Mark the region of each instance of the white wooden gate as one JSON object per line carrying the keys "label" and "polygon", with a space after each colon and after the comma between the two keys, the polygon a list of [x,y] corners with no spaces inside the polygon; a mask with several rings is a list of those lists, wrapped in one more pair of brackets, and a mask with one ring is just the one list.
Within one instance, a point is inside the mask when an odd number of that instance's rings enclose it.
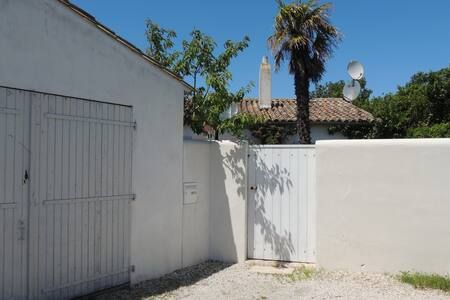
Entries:
{"label": "white wooden gate", "polygon": [[[2,157],[0,152],[0,164],[10,164],[5,168],[0,168],[6,175],[5,186],[13,185],[16,192],[0,194],[2,213],[0,223],[6,230],[0,231],[12,244],[14,248],[4,243],[0,250],[5,252],[0,281],[10,285],[8,292],[3,292],[1,299],[64,299],[129,282],[129,239],[130,235],[129,202],[133,198],[131,180],[133,132],[132,107],[124,106],[33,92],[0,88],[0,105],[7,114],[0,113],[0,121],[8,124],[6,130],[0,127],[0,143],[6,140],[7,156]],[[8,259],[15,259],[11,264]],[[13,282],[16,277],[21,280]]]}
{"label": "white wooden gate", "polygon": [[248,174],[248,257],[254,259],[260,259],[303,262],[315,262],[315,150],[313,146],[289,145],[260,145],[249,147]]}
{"label": "white wooden gate", "polygon": [[0,88],[0,299],[24,299],[27,295],[27,234],[26,230],[27,224],[29,187],[24,176],[29,167],[29,134],[30,122],[29,115],[30,111],[29,96],[26,92],[11,90]]}

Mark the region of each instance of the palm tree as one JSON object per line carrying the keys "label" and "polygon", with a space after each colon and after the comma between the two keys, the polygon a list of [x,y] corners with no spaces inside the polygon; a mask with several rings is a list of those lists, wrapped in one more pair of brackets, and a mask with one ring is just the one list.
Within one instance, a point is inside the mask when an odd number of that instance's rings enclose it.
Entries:
{"label": "palm tree", "polygon": [[330,3],[319,5],[316,0],[310,0],[306,2],[299,0],[286,4],[281,0],[277,0],[279,7],[279,11],[275,19],[275,29],[273,35],[268,38],[269,45],[274,55],[276,70],[279,70],[280,64],[286,60],[289,64],[289,72],[294,75],[294,82],[297,105],[297,129],[300,144],[311,144],[309,114],[309,88],[310,82],[317,83],[321,78],[325,70],[325,65],[326,61],[331,55],[334,48],[340,40],[340,34],[336,27],[331,24],[328,17],[328,12],[331,7]]}

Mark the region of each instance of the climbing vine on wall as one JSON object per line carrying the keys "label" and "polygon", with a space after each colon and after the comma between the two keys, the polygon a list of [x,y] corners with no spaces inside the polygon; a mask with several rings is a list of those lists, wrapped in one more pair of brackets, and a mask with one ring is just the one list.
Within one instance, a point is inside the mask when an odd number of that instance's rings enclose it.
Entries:
{"label": "climbing vine on wall", "polygon": [[296,128],[295,123],[286,123],[282,124],[272,123],[259,123],[259,124],[252,126],[250,130],[253,136],[258,139],[261,144],[280,144],[285,143],[286,139],[290,136],[296,134]]}

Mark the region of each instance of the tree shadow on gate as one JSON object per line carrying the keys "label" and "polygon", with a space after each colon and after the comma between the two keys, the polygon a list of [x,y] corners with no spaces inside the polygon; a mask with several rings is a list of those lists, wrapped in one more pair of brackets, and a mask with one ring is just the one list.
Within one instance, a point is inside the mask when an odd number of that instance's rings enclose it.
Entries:
{"label": "tree shadow on gate", "polygon": [[[253,158],[247,158],[247,169],[240,164],[240,158],[237,154],[237,150],[230,150],[230,155],[224,157],[224,165],[232,175],[238,187],[238,193],[246,199],[248,212],[253,215],[255,226],[247,225],[248,235],[248,248],[253,249],[254,245],[254,241],[253,237],[255,228],[259,228],[260,235],[264,238],[265,246],[270,245],[270,251],[275,254],[271,257],[256,257],[259,258],[273,258],[285,261],[290,261],[295,253],[295,249],[291,232],[280,227],[283,221],[280,213],[279,220],[279,224],[274,224],[272,219],[268,217],[267,204],[267,199],[278,192],[281,195],[288,193],[293,186],[290,171],[286,168],[281,167],[280,164],[273,164],[269,167],[266,162],[257,155],[253,165],[248,162]],[[257,190],[251,188],[254,183],[246,181],[248,177],[253,178],[246,172],[253,172],[258,175]],[[251,197],[255,197],[254,205],[249,205]],[[278,200],[284,199],[279,197]]]}

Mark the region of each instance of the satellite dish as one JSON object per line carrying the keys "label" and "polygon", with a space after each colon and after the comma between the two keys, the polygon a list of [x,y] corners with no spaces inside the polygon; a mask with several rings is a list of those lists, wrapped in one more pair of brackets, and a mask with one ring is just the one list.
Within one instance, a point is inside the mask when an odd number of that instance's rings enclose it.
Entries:
{"label": "satellite dish", "polygon": [[357,61],[352,61],[348,64],[347,69],[347,71],[351,78],[355,80],[359,80],[363,78],[364,74],[364,69],[362,64]]}
{"label": "satellite dish", "polygon": [[344,99],[348,101],[352,101],[356,99],[359,95],[361,90],[361,87],[359,82],[355,80],[353,80],[346,83],[343,89],[343,95]]}

